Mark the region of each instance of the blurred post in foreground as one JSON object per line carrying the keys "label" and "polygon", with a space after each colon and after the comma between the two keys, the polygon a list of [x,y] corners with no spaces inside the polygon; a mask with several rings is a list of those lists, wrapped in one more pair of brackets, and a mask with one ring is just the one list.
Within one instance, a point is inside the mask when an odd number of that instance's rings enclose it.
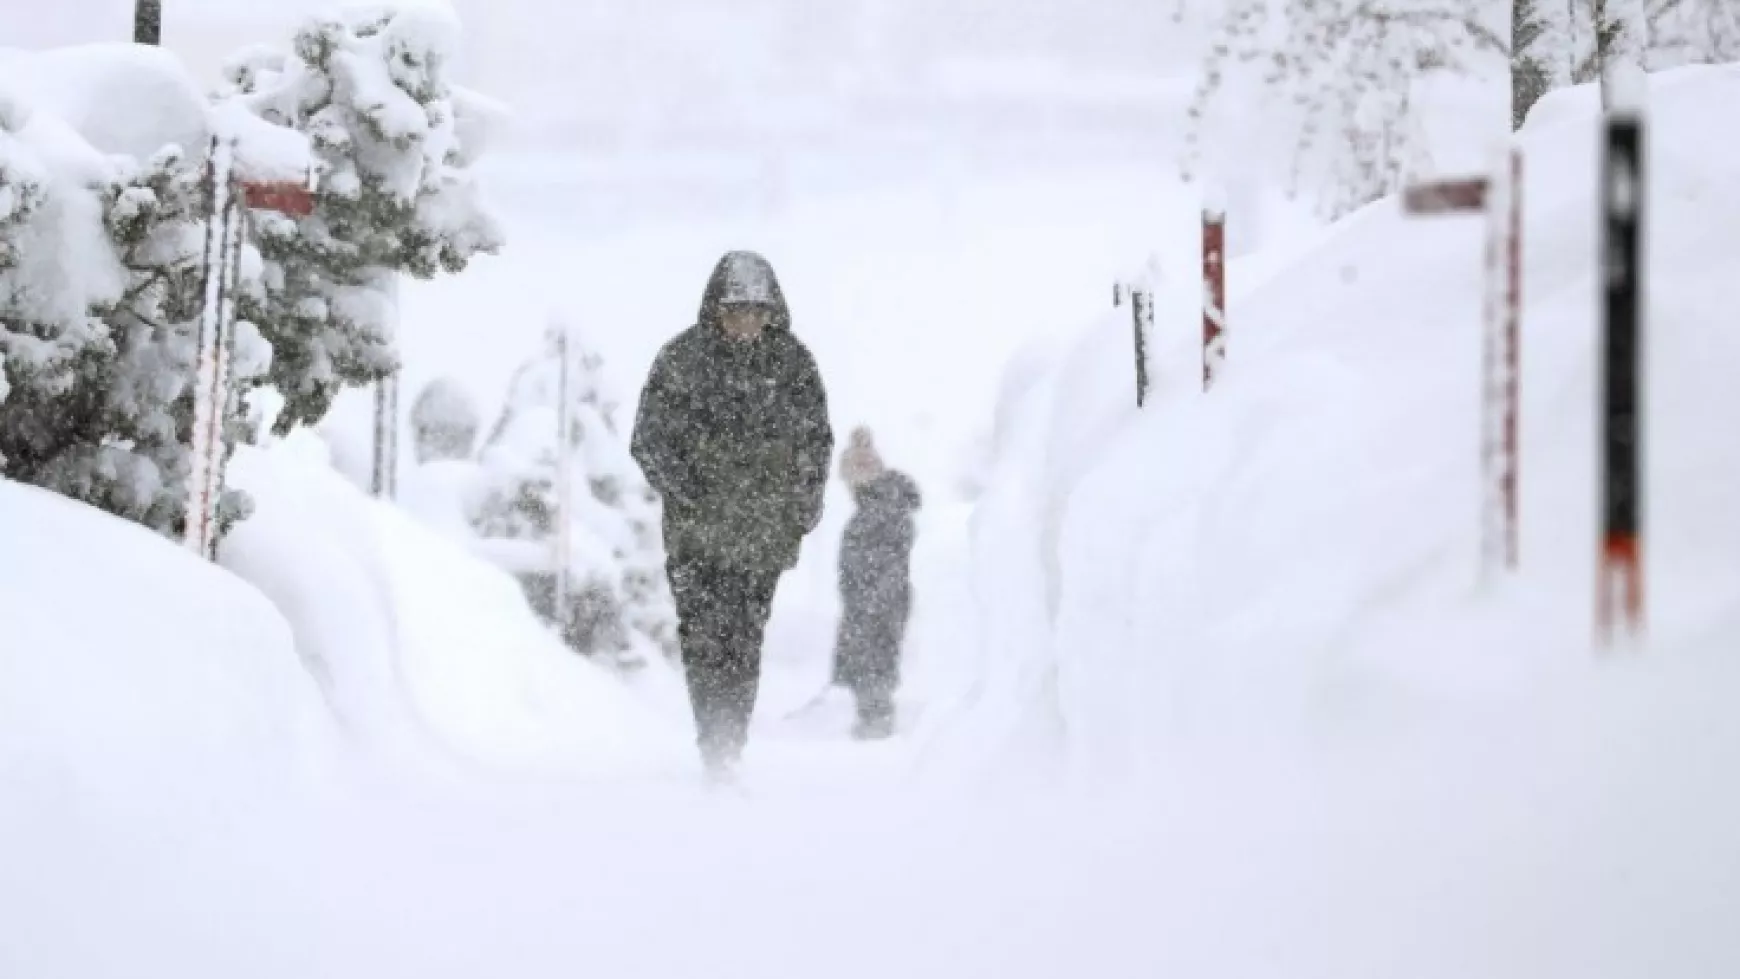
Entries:
{"label": "blurred post in foreground", "polygon": [[1642,547],[1643,475],[1643,365],[1645,288],[1643,241],[1647,185],[1644,169],[1644,114],[1640,103],[1614,105],[1605,120],[1599,191],[1601,237],[1597,257],[1602,293],[1602,375],[1600,412],[1602,456],[1601,512],[1602,522],[1597,590],[1597,636],[1603,648],[1610,651],[1633,647],[1642,639],[1645,623]]}
{"label": "blurred post in foreground", "polygon": [[136,0],[134,23],[134,43],[155,46],[161,44],[161,19],[162,5],[161,0]]}

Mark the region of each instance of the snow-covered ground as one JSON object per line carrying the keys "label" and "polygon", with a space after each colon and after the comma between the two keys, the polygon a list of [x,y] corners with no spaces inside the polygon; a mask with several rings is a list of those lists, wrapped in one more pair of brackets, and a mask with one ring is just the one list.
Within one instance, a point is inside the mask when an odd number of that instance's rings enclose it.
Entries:
{"label": "snow-covered ground", "polygon": [[[1095,143],[1098,124],[1046,131],[1096,151],[985,160],[1026,141],[989,129],[981,141],[705,159],[599,154],[521,147],[492,164],[492,186],[509,209],[510,251],[458,278],[405,290],[406,400],[432,377],[457,375],[490,406],[558,309],[587,331],[631,388],[663,339],[691,321],[707,269],[725,248],[756,247],[772,257],[827,379],[838,429],[869,421],[890,459],[926,485],[902,738],[869,746],[842,741],[837,720],[788,721],[826,675],[843,493],[779,594],[745,799],[699,791],[678,677],[658,666],[628,683],[574,657],[536,624],[511,579],[399,509],[365,498],[311,434],[237,456],[230,475],[259,501],[212,568],[147,533],[38,492],[0,483],[0,795],[26,803],[0,807],[0,976],[750,976],[1721,977],[1740,971],[1731,920],[1740,898],[1740,796],[1726,787],[1740,748],[1730,650],[1740,643],[1740,457],[1725,428],[1740,351],[1720,317],[1740,302],[1727,268],[1740,258],[1740,167],[1709,148],[1709,125],[1740,92],[1734,70],[1696,70],[1661,79],[1655,123],[1649,557],[1656,638],[1638,660],[1596,663],[1586,638],[1592,575],[1593,130],[1588,90],[1549,99],[1530,125],[1523,576],[1489,595],[1475,592],[1478,223],[1408,224],[1385,202],[1310,240],[1280,207],[1251,224],[1255,187],[1233,205],[1237,246],[1278,245],[1234,267],[1232,369],[1210,399],[1195,392],[1194,198],[1161,165],[1172,133]],[[1162,276],[1157,396],[1140,416],[1131,405],[1128,320],[1116,314],[1071,334],[1151,254]],[[328,431],[343,470],[366,428],[367,396],[347,399]],[[1175,90],[1110,80],[1084,84],[1082,98],[1164,102]],[[960,98],[1010,90],[1009,77],[963,67],[948,76]],[[601,185],[638,193],[606,210],[589,198]]]}
{"label": "snow-covered ground", "polygon": [[[1006,381],[991,489],[976,515],[980,566],[1026,615],[998,627],[1037,673],[1057,667],[1059,698],[1082,757],[1127,762],[1174,737],[1296,735],[1313,725],[1399,709],[1395,698],[1499,700],[1583,674],[1591,668],[1596,522],[1597,316],[1594,92],[1576,88],[1543,101],[1523,134],[1526,187],[1521,443],[1521,574],[1479,591],[1481,221],[1406,218],[1392,199],[1349,217],[1278,268],[1264,257],[1231,267],[1230,367],[1214,393],[1201,393],[1199,340],[1195,284],[1163,280],[1154,401],[1135,409],[1128,317],[1112,314]],[[1731,213],[1732,160],[1689,149],[1703,115],[1740,91],[1740,72],[1710,67],[1657,76],[1652,127],[1647,374],[1647,547],[1652,659],[1725,642],[1740,606],[1740,525],[1725,493],[1740,481],[1740,453],[1719,425],[1740,351],[1722,313],[1740,300],[1726,269],[1740,245]]]}
{"label": "snow-covered ground", "polygon": [[[1740,350],[1726,315],[1740,300],[1730,269],[1740,249],[1734,158],[1708,149],[1706,122],[1740,94],[1740,70],[1712,67],[1656,77],[1651,118],[1645,523],[1650,632],[1640,651],[1604,658],[1593,640],[1597,487],[1596,94],[1585,87],[1543,101],[1523,135],[1527,184],[1521,428],[1521,573],[1480,590],[1480,221],[1405,218],[1391,199],[1352,216],[1286,262],[1233,263],[1229,368],[1212,394],[1201,393],[1195,285],[1163,282],[1155,398],[1135,409],[1128,318],[1116,315],[1018,362],[1006,379],[989,490],[974,516],[974,570],[986,664],[968,710],[938,743],[950,774],[984,763],[988,732],[1008,738],[1006,753],[1060,740],[1074,780],[1163,796],[1171,818],[1223,815],[1229,834],[1253,830],[1262,843],[1199,881],[1212,894],[1262,880],[1246,912],[1265,923],[1296,872],[1315,881],[1295,902],[1323,916],[1318,936],[1262,967],[1231,948],[1211,971],[1231,975],[1723,975],[1736,969],[1740,950],[1720,910],[1740,907],[1740,797],[1718,775],[1740,761],[1740,729],[1726,703],[1740,677],[1731,653],[1740,646],[1740,448],[1717,418],[1733,415]],[[1371,911],[1363,929],[1340,918],[1354,904]]]}

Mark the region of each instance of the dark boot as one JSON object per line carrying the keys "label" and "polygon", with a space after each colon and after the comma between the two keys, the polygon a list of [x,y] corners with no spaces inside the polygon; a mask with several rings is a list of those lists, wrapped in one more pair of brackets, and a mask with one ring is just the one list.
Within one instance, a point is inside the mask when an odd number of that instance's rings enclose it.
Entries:
{"label": "dark boot", "polygon": [[895,716],[892,695],[879,690],[867,690],[859,692],[857,719],[851,735],[857,740],[881,740],[892,736],[895,731]]}

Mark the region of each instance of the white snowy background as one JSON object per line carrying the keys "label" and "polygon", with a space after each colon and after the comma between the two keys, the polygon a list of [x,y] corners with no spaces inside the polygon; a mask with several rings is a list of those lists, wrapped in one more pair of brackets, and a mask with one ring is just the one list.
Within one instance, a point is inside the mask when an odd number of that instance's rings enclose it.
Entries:
{"label": "white snowy background", "polygon": [[[1740,161],[1719,124],[1740,94],[1733,67],[1658,75],[1652,94],[1648,500],[1651,642],[1638,658],[1601,661],[1592,651],[1596,367],[1593,90],[1563,91],[1540,105],[1522,137],[1528,165],[1521,575],[1477,591],[1480,226],[1474,219],[1413,223],[1388,200],[1319,231],[1256,178],[1234,189],[1231,368],[1211,398],[1197,390],[1194,193],[1171,168],[1197,44],[1166,2],[860,4],[651,4],[464,3],[466,82],[507,102],[515,116],[483,171],[508,221],[508,249],[451,281],[406,287],[400,325],[407,391],[456,375],[492,410],[556,309],[584,328],[631,391],[662,340],[691,321],[707,270],[724,249],[751,246],[771,257],[827,380],[838,431],[863,421],[926,488],[902,738],[869,746],[781,722],[826,676],[842,492],[778,598],[747,799],[706,797],[697,787],[678,677],[657,668],[627,683],[570,655],[530,617],[512,579],[340,474],[366,456],[369,398],[346,398],[326,431],[239,453],[230,477],[259,501],[213,568],[142,530],[28,487],[0,483],[0,976],[738,976],[1718,977],[1739,974],[1740,764],[1740,540],[1739,341]],[[311,5],[166,0],[165,41],[203,82],[229,50],[286,32]],[[130,3],[71,1],[0,12],[3,43],[30,48],[124,38]],[[1112,279],[1154,261],[1160,290],[1155,398],[1135,410],[1127,318],[1108,309]],[[1430,122],[1447,162],[1505,118],[1481,92],[1446,94]]]}

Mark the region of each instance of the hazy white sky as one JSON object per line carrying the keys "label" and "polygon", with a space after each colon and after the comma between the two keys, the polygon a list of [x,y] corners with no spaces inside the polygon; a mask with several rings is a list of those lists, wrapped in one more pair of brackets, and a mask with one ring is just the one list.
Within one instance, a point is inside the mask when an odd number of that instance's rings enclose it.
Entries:
{"label": "hazy white sky", "polygon": [[[843,63],[910,79],[924,65],[953,54],[1051,59],[1102,70],[1169,73],[1193,47],[1172,17],[1181,0],[452,0],[467,23],[466,80],[523,107],[549,111],[573,105],[592,115],[600,103],[702,96],[732,87],[805,91]],[[165,0],[165,42],[209,76],[225,54],[242,44],[284,35],[301,15],[333,5],[329,0]],[[129,38],[133,0],[0,0],[0,43],[29,47]]]}

